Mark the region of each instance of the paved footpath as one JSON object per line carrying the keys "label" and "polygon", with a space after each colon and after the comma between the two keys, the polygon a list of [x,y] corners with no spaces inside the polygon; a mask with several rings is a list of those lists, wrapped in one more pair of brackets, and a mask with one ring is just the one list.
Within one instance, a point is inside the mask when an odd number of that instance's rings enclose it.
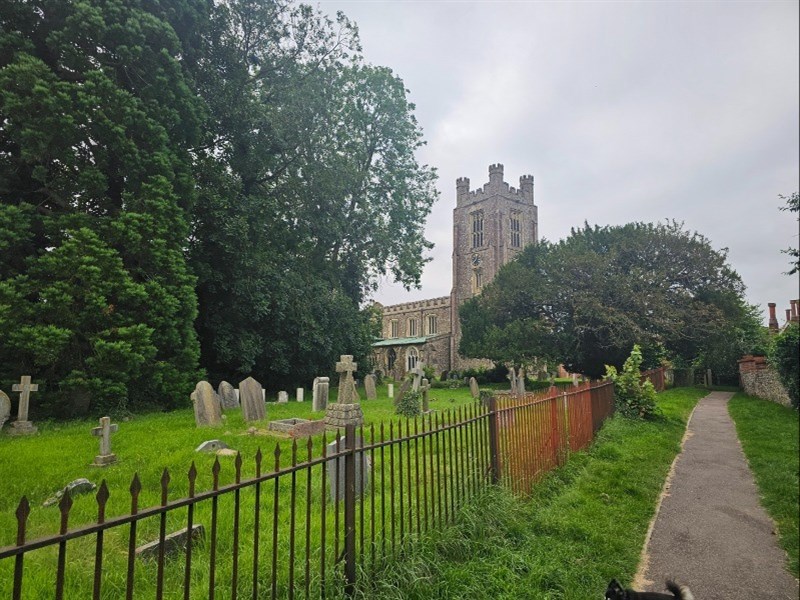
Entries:
{"label": "paved footpath", "polygon": [[698,403],[689,424],[683,450],[676,461],[671,481],[662,502],[637,579],[649,591],[663,591],[664,580],[669,576],[691,587],[696,600],[751,600],[755,598],[799,600],[798,582],[785,569],[785,554],[778,542],[773,523],[759,503],[758,491],[740,446],[727,406],[732,393],[712,392]]}

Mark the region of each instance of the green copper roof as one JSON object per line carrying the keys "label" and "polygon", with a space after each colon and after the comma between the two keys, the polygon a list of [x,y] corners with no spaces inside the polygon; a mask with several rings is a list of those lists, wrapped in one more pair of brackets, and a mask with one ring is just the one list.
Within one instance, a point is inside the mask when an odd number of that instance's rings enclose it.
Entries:
{"label": "green copper roof", "polygon": [[373,343],[371,347],[381,347],[401,345],[424,344],[426,341],[435,336],[428,336],[426,337],[417,337],[395,338],[384,339]]}

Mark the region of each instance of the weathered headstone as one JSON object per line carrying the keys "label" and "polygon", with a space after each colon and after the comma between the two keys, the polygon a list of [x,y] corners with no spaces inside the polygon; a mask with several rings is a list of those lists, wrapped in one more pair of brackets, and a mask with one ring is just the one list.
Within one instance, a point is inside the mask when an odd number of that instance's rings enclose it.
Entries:
{"label": "weathered headstone", "polygon": [[222,449],[228,449],[229,447],[226,443],[217,439],[205,441],[195,448],[195,452],[204,452],[206,453],[215,452]]}
{"label": "weathered headstone", "polygon": [[519,370],[517,377],[517,394],[520,396],[524,396],[526,392],[525,385],[525,379],[526,375],[524,369],[521,367]]}
{"label": "weathered headstone", "polygon": [[[164,555],[168,556],[180,552],[185,551],[190,535],[192,542],[204,536],[204,528],[202,524],[193,524],[191,534],[189,534],[188,528],[184,528],[166,535],[163,544]],[[136,548],[135,555],[142,559],[156,559],[160,554],[161,545],[158,539]]]}
{"label": "weathered headstone", "polygon": [[394,397],[394,384],[390,382],[387,386],[387,395],[389,399],[393,399]]}
{"label": "weathered headstone", "polygon": [[0,389],[0,429],[1,429],[10,416],[11,405],[10,398]]}
{"label": "weathered headstone", "polygon": [[405,379],[402,384],[394,401],[395,406],[399,405],[402,401],[406,394],[410,391],[412,383],[410,379]]}
{"label": "weathered headstone", "polygon": [[707,387],[711,387],[713,384],[712,370],[707,368],[705,377],[706,385]]}
{"label": "weathered headstone", "polygon": [[111,452],[111,444],[110,435],[118,430],[118,425],[111,423],[110,417],[106,416],[99,419],[99,427],[96,427],[91,430],[92,435],[100,438],[99,443],[99,453],[95,458],[91,466],[96,466],[103,467],[116,462],[117,458],[115,454]]}
{"label": "weathered headstone", "polygon": [[422,378],[422,383],[420,387],[422,394],[422,410],[423,414],[430,412],[429,399],[429,391],[431,387],[428,379]]}
{"label": "weathered headstone", "polygon": [[296,401],[299,402],[303,402],[304,400],[304,388],[297,388],[296,391]]}
{"label": "weathered headstone", "polygon": [[221,381],[218,387],[218,394],[221,406],[222,410],[239,409],[239,402],[238,397],[234,388],[228,381]]}
{"label": "weathered headstone", "polygon": [[[336,439],[327,445],[326,452],[327,456],[335,455],[326,462],[327,476],[330,486],[331,501],[338,499],[343,501],[345,493],[345,457],[335,457],[337,450],[341,453],[345,448],[345,439],[342,435],[339,439],[338,448]],[[355,457],[355,484],[356,496],[360,498],[369,485],[369,477],[371,469],[371,463],[370,458],[366,452],[356,452]],[[363,441],[357,435],[356,440],[356,448],[363,448]]]}
{"label": "weathered headstone", "polygon": [[277,402],[280,403],[288,403],[288,392],[286,391],[279,391],[278,393],[278,397]]}
{"label": "weathered headstone", "polygon": [[517,378],[515,368],[512,366],[509,371],[508,378],[510,382],[511,390],[512,395],[517,393]]}
{"label": "weathered headstone", "polygon": [[364,382],[366,397],[369,400],[377,400],[376,380],[376,376],[373,374],[369,374],[364,378]]}
{"label": "weathered headstone", "polygon": [[324,410],[327,408],[329,395],[329,377],[319,377],[314,380],[313,398],[312,405],[312,411],[316,412]]}
{"label": "weathered headstone", "polygon": [[266,406],[265,406],[263,389],[260,383],[251,376],[239,383],[239,394],[243,417],[246,422],[257,421],[262,420],[266,418]]}
{"label": "weathered headstone", "polygon": [[84,477],[69,482],[66,486],[55,493],[55,495],[47,499],[42,505],[44,507],[52,506],[59,503],[64,494],[68,492],[73,500],[76,496],[89,493],[96,489],[96,485]]}
{"label": "weathered headstone", "polygon": [[221,411],[219,399],[212,386],[207,381],[199,381],[191,396],[193,403],[195,419],[197,427],[219,425],[221,422]]}
{"label": "weathered headstone", "polygon": [[421,381],[424,376],[424,372],[421,366],[419,365],[410,371],[413,376],[412,392],[418,392],[420,388]]}
{"label": "weathered headstone", "polygon": [[31,376],[22,376],[19,384],[13,384],[12,391],[20,393],[20,400],[18,408],[18,415],[17,420],[11,423],[11,428],[8,432],[9,435],[15,435],[19,436],[36,434],[37,428],[28,419],[30,392],[34,392],[38,391],[38,384],[31,384]]}
{"label": "weathered headstone", "polygon": [[340,362],[336,362],[336,372],[340,373],[340,377],[337,403],[342,404],[347,404],[356,403],[360,401],[353,377],[353,372],[357,370],[357,364],[352,361],[353,355],[340,355]]}
{"label": "weathered headstone", "polygon": [[578,374],[573,374],[572,377],[573,386],[577,387],[578,385],[579,387],[579,378]]}
{"label": "weathered headstone", "polygon": [[470,391],[473,398],[478,399],[480,392],[479,387],[475,377],[469,377],[469,383]]}

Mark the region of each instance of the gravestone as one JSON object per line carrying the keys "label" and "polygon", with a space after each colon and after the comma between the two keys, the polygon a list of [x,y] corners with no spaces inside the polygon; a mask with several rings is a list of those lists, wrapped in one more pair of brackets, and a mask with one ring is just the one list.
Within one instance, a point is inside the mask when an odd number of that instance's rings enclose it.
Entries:
{"label": "gravestone", "polygon": [[336,362],[336,372],[340,373],[340,377],[337,403],[342,404],[347,404],[356,403],[360,401],[353,377],[353,372],[357,370],[357,364],[352,361],[353,355],[340,355],[340,362]]}
{"label": "gravestone", "polygon": [[[330,496],[332,501],[337,500],[337,490],[339,501],[344,500],[345,490],[345,457],[329,458],[326,465],[328,479],[330,487]],[[371,466],[370,458],[366,452],[355,452],[355,483],[356,497],[361,497],[369,486]],[[337,441],[335,440],[326,446],[326,456],[337,454]],[[338,443],[338,451],[342,452],[345,448],[345,437],[341,436]],[[356,448],[363,448],[363,442],[361,438],[356,435]]]}
{"label": "gravestone", "polygon": [[573,374],[572,377],[573,386],[577,387],[578,385],[579,387],[579,378],[578,374]]}
{"label": "gravestone", "polygon": [[470,391],[473,398],[476,399],[479,397],[480,392],[478,384],[474,377],[469,377],[469,383]]}
{"label": "gravestone", "polygon": [[525,372],[522,366],[519,370],[517,378],[517,395],[524,396],[526,392],[525,385]]}
{"label": "gravestone", "polygon": [[239,394],[243,417],[246,422],[264,420],[266,417],[266,408],[264,400],[264,391],[260,383],[251,376],[239,383]]}
{"label": "gravestone", "polygon": [[405,379],[402,384],[395,400],[394,401],[395,406],[399,405],[402,401],[406,394],[410,391],[412,383],[410,379]]}
{"label": "gravestone", "polygon": [[365,377],[364,382],[366,397],[369,400],[377,400],[376,380],[376,376],[374,374],[370,374]]}
{"label": "gravestone", "polygon": [[304,400],[304,388],[297,388],[296,391],[296,401],[299,402],[303,402]]}
{"label": "gravestone", "polygon": [[1,429],[10,416],[11,405],[10,398],[0,389],[0,429]]}
{"label": "gravestone", "polygon": [[394,384],[390,382],[387,386],[387,395],[389,399],[393,399],[394,397]]}
{"label": "gravestone", "polygon": [[13,384],[12,391],[20,393],[20,399],[17,420],[11,423],[11,428],[8,432],[8,435],[17,436],[31,435],[37,433],[37,428],[28,419],[30,392],[34,392],[38,391],[38,384],[31,384],[31,376],[22,376],[19,384]]}
{"label": "gravestone", "polygon": [[[185,551],[190,537],[193,542],[204,537],[204,526],[201,524],[193,524],[191,534],[187,527],[168,534],[164,537],[163,550],[165,557],[176,553]],[[135,555],[141,559],[155,559],[159,557],[162,546],[159,539],[147,543],[135,549]]]}
{"label": "gravestone", "polygon": [[200,381],[191,396],[193,404],[196,424],[198,427],[207,426],[215,426],[221,424],[221,411],[219,399],[212,386],[207,381]]}
{"label": "gravestone", "polygon": [[312,406],[312,411],[318,412],[326,409],[328,405],[329,391],[329,377],[317,377],[314,381],[313,397]]}
{"label": "gravestone", "polygon": [[510,380],[511,390],[512,395],[517,393],[517,378],[515,368],[511,367],[509,371],[508,378]]}
{"label": "gravestone", "polygon": [[424,378],[423,377],[420,389],[422,393],[422,410],[423,414],[430,412],[429,399],[429,391],[431,387],[428,379]]}
{"label": "gravestone", "polygon": [[418,392],[420,388],[421,381],[424,376],[424,372],[421,366],[419,365],[410,371],[410,373],[413,374],[412,392]]}
{"label": "gravestone", "polygon": [[229,449],[229,446],[224,442],[217,439],[205,441],[195,448],[195,452],[203,452],[207,453],[214,452],[224,449]]}
{"label": "gravestone", "polygon": [[288,392],[286,391],[279,391],[278,393],[278,397],[277,402],[280,403],[288,403]]}
{"label": "gravestone", "polygon": [[363,424],[363,413],[359,403],[359,399],[352,373],[357,369],[357,364],[352,361],[352,355],[341,355],[340,362],[336,362],[336,371],[340,374],[339,389],[337,402],[327,406],[325,420],[326,427],[336,429],[352,424],[358,426]]}
{"label": "gravestone", "polygon": [[99,419],[99,427],[96,427],[91,430],[92,435],[100,438],[99,443],[99,453],[95,458],[92,466],[103,467],[116,462],[117,458],[115,454],[111,452],[111,444],[110,435],[118,430],[118,424],[111,424],[111,418],[106,416]]}
{"label": "gravestone", "polygon": [[58,504],[65,493],[69,493],[71,498],[90,493],[96,489],[96,485],[85,478],[80,478],[70,482],[63,488],[57,491],[54,495],[43,502],[42,507],[48,507]]}
{"label": "gravestone", "polygon": [[221,406],[222,410],[239,409],[239,400],[236,391],[230,383],[226,381],[221,381],[218,387],[218,394]]}

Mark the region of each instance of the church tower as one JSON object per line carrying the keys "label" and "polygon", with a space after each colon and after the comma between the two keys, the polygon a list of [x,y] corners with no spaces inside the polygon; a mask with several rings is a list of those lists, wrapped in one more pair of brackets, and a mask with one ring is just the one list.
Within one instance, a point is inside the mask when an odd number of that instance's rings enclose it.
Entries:
{"label": "church tower", "polygon": [[458,309],[464,300],[479,294],[484,286],[494,278],[501,266],[513,259],[526,245],[537,242],[538,236],[538,211],[534,201],[534,181],[531,175],[520,176],[519,190],[509,186],[503,179],[503,164],[494,164],[489,167],[489,182],[471,192],[469,178],[463,177],[456,180],[456,206],[454,210],[453,286],[450,300],[452,333],[451,340],[451,369],[461,369],[484,365],[484,361],[464,359],[459,356],[457,350],[461,337]]}

